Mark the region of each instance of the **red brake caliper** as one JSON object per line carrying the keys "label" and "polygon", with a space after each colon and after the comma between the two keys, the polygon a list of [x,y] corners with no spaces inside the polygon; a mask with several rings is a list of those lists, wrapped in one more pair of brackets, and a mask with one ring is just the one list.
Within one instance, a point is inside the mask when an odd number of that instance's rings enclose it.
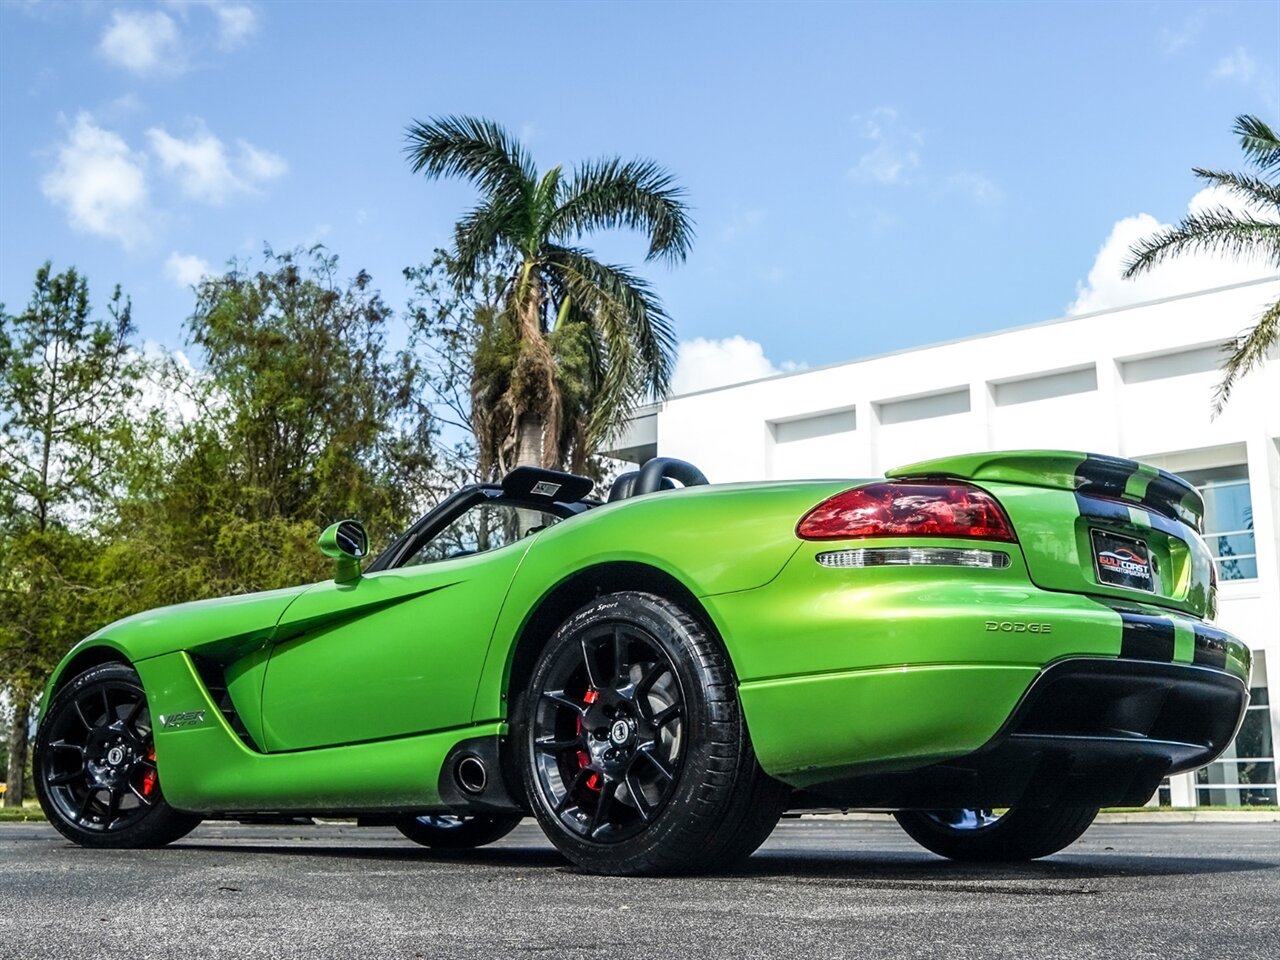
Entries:
{"label": "red brake caliper", "polygon": [[[154,790],[157,782],[157,771],[153,765],[144,775],[142,779],[141,790],[144,797],[149,797]],[[154,764],[155,760],[155,749],[153,744],[148,751],[148,760]]]}
{"label": "red brake caliper", "polygon": [[[585,787],[590,790],[599,792],[600,788],[600,779],[598,774],[593,772],[585,779]],[[578,750],[576,754],[580,770],[586,768],[590,763],[590,755],[584,750]],[[583,698],[585,704],[593,704],[598,698],[598,692],[593,689],[588,689]],[[580,736],[583,731],[583,720],[581,716],[576,720],[577,727],[576,731]]]}

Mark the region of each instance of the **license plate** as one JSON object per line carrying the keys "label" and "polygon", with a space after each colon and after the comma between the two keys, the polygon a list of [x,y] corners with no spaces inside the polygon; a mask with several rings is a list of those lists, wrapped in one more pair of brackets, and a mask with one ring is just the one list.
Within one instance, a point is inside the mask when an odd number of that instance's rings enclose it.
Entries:
{"label": "license plate", "polygon": [[1099,583],[1151,592],[1155,589],[1148,545],[1141,540],[1117,535],[1092,528],[1091,533],[1095,567]]}

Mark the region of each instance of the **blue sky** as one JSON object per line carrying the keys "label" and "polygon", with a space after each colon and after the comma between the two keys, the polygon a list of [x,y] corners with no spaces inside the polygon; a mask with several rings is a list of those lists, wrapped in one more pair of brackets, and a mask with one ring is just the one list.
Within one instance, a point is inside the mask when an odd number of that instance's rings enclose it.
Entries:
{"label": "blue sky", "polygon": [[[400,153],[409,120],[450,113],[487,115],[519,132],[542,167],[608,154],[651,156],[671,168],[688,188],[700,237],[686,265],[648,270],[689,346],[680,384],[687,389],[795,365],[816,365],[1262,274],[1258,266],[1191,264],[1135,286],[1113,278],[1128,240],[1184,213],[1198,190],[1189,167],[1240,165],[1229,127],[1238,112],[1280,121],[1280,3],[845,4],[833,3],[277,3],[192,1],[161,3],[6,2],[0,8],[0,298],[14,311],[26,302],[34,269],[46,258],[85,271],[100,303],[118,281],[133,298],[135,320],[145,338],[177,347],[198,271],[261,250],[322,241],[341,257],[345,273],[367,268],[393,306],[404,304],[401,268],[428,258],[472,196],[469,187],[414,178]],[[636,263],[644,252],[639,240],[618,234],[594,242],[610,258]]]}

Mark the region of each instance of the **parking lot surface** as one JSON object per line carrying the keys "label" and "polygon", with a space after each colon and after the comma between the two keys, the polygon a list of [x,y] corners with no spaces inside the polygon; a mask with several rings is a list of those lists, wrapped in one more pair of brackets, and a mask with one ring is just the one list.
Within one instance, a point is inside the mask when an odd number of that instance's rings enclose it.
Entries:
{"label": "parking lot surface", "polygon": [[151,851],[90,851],[73,847],[44,824],[0,824],[0,958],[102,958],[529,957],[705,958],[910,957],[1168,957],[1280,958],[1280,823],[1204,824],[1098,824],[1063,854],[1023,866],[974,866],[949,863],[917,848],[888,817],[882,821],[786,820],[752,859],[730,876],[669,879],[606,879],[576,873],[549,846],[531,820],[495,846],[447,858],[410,844],[392,830],[338,825],[278,827],[207,823],[178,845]]}

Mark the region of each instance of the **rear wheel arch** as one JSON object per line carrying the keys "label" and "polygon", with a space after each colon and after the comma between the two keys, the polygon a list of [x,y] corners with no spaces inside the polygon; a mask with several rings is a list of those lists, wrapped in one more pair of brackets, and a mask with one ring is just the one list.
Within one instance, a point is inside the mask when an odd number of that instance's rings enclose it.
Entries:
{"label": "rear wheel arch", "polygon": [[624,591],[650,593],[676,604],[701,624],[718,644],[733,669],[732,658],[716,625],[705,608],[687,586],[674,576],[658,568],[638,562],[619,561],[601,564],[578,571],[558,583],[541,598],[523,625],[514,644],[503,689],[504,705],[508,710],[515,696],[529,680],[538,655],[562,623],[597,596]]}

